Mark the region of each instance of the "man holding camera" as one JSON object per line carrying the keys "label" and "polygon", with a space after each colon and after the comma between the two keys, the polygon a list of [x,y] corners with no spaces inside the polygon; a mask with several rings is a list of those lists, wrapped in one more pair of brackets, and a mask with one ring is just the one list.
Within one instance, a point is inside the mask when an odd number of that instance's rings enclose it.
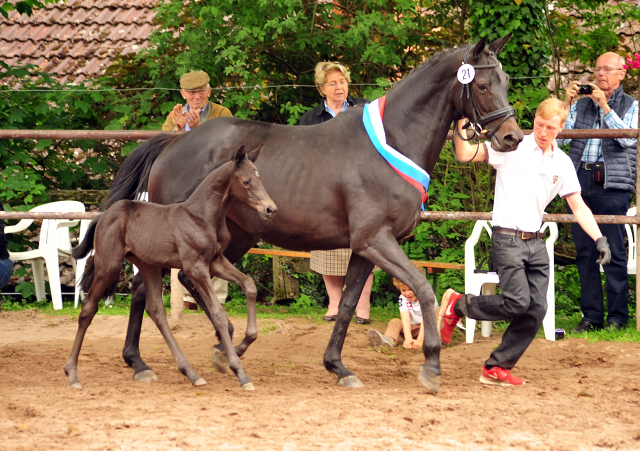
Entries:
{"label": "man holding camera", "polygon": [[[576,169],[582,192],[582,197],[594,215],[626,215],[632,193],[635,189],[636,169],[636,139],[623,138],[607,139],[585,139],[559,140],[562,145],[570,142],[569,155]],[[565,129],[625,129],[638,128],[638,101],[624,93],[621,84],[626,74],[623,57],[609,51],[597,58],[595,70],[595,84],[583,85],[574,82],[567,88],[564,102],[567,107],[571,106],[569,116],[565,123]],[[583,318],[575,329],[575,333],[601,329],[605,326],[603,291],[600,275],[600,268],[596,261],[598,254],[594,241],[582,229],[579,225],[574,223],[572,229],[576,252],[576,262],[580,278],[581,290],[580,301]],[[624,239],[624,225],[601,224],[600,229],[607,238],[612,255],[610,264],[605,266],[608,311],[607,328],[619,329],[626,326],[629,317],[627,260]],[[582,98],[573,102],[582,93]]]}

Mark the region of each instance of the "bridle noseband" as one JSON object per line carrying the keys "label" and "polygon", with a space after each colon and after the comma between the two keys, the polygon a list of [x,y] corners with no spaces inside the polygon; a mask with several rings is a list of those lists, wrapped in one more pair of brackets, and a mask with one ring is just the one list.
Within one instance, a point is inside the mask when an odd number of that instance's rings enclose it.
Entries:
{"label": "bridle noseband", "polygon": [[[483,115],[480,112],[471,87],[472,83],[464,84],[459,98],[463,99],[464,93],[467,93],[467,99],[471,99],[473,110],[473,116],[470,121],[464,128],[472,127],[474,131],[474,135],[470,138],[466,139],[459,135],[463,139],[467,141],[483,134],[486,139],[491,139],[496,132],[509,117],[515,116],[515,112],[512,106],[505,107]],[[483,65],[471,65],[475,70],[484,69],[490,69],[500,66],[499,62]],[[490,131],[486,131],[485,125],[497,119],[503,119]],[[468,54],[471,47],[468,47],[465,53],[463,64],[467,64]]]}

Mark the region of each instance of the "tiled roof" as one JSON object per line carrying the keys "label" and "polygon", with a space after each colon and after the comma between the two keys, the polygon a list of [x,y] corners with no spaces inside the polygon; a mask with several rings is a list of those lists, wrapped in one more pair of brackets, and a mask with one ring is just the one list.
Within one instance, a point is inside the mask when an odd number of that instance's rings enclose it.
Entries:
{"label": "tiled roof", "polygon": [[156,13],[153,8],[162,0],[65,0],[34,10],[33,16],[21,15],[14,11],[10,11],[9,20],[0,15],[0,55],[7,64],[28,63],[37,65],[44,71],[53,75],[61,82],[77,83],[87,78],[100,77],[118,54],[124,55],[135,52],[148,45],[148,37],[154,27],[153,20]]}

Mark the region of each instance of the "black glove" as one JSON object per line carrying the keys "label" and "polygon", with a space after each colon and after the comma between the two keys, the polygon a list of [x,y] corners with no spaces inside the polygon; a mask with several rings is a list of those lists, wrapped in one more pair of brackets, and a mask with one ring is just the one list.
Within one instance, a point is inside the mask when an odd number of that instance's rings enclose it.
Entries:
{"label": "black glove", "polygon": [[595,262],[601,265],[605,265],[611,262],[611,254],[607,239],[604,235],[596,240],[596,246],[599,253],[601,257]]}

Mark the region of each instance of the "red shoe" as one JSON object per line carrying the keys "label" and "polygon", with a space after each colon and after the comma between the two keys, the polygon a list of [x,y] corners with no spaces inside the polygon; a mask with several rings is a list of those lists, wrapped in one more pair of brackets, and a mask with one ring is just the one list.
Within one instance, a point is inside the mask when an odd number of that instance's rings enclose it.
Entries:
{"label": "red shoe", "polygon": [[462,296],[461,294],[456,292],[452,289],[447,289],[443,296],[440,309],[438,315],[438,327],[441,339],[445,343],[449,343],[452,332],[461,318],[461,317],[455,314],[454,308],[455,304]]}
{"label": "red shoe", "polygon": [[481,383],[489,385],[510,386],[517,386],[526,384],[523,379],[513,376],[510,371],[496,366],[489,370],[483,367],[483,371],[482,375],[479,380]]}

